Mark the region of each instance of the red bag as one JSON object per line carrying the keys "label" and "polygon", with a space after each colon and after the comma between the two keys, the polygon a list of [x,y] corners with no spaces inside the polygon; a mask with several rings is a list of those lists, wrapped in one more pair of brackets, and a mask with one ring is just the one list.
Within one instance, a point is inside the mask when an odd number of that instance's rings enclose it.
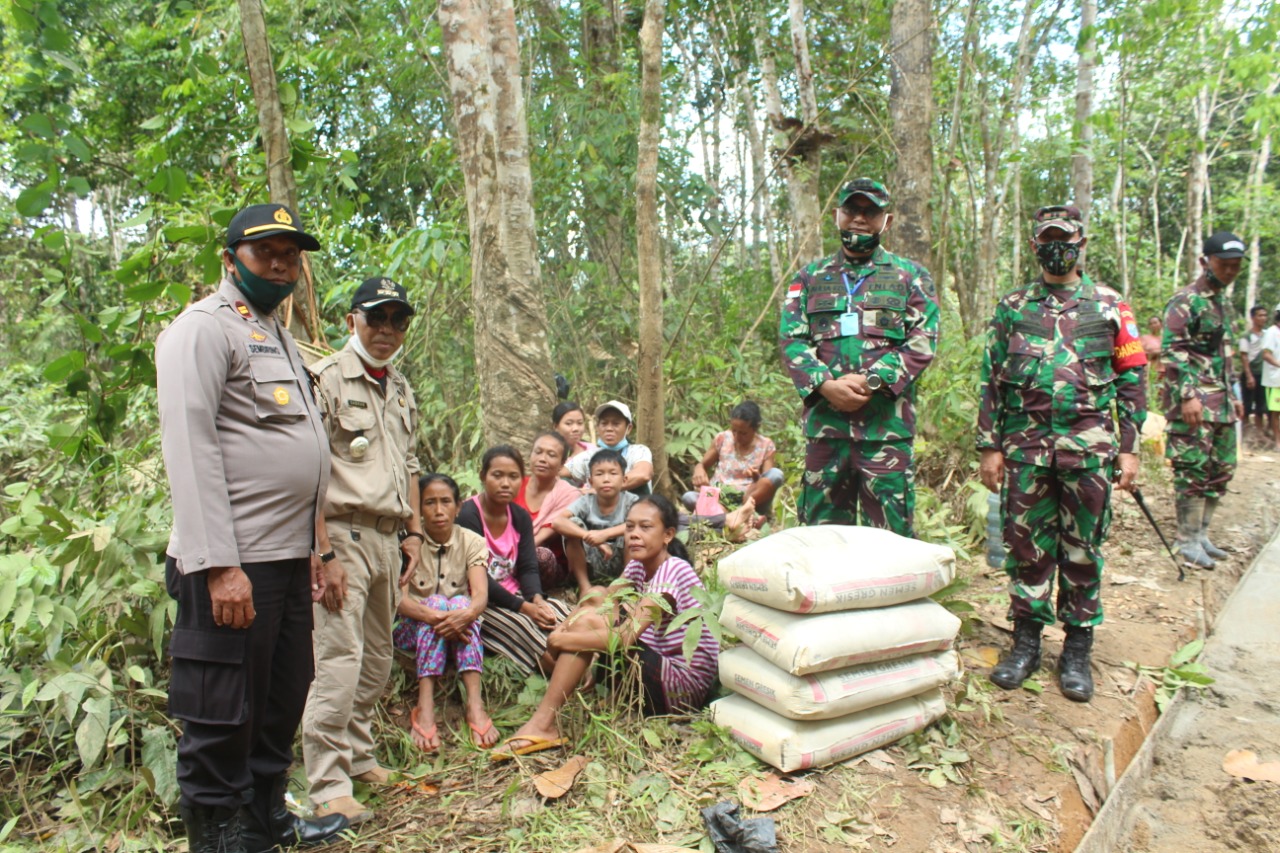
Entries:
{"label": "red bag", "polygon": [[700,488],[694,511],[695,516],[709,517],[728,513],[719,500],[720,494],[720,489],[716,487],[707,485]]}

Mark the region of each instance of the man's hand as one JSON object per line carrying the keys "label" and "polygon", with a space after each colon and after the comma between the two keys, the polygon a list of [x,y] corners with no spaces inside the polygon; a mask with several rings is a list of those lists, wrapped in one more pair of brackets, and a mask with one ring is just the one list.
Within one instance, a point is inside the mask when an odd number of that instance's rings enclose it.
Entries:
{"label": "man's hand", "polygon": [[319,602],[322,600],[326,586],[326,581],[323,569],[324,565],[318,554],[312,552],[310,560],[310,566],[312,597],[313,602]]}
{"label": "man's hand", "polygon": [[1246,387],[1249,389],[1252,389],[1256,387],[1256,382],[1254,376],[1250,373],[1245,376]]}
{"label": "man's hand", "polygon": [[410,559],[402,573],[400,585],[404,585],[415,572],[419,564],[423,540],[417,536],[409,536],[400,542],[401,551]]}
{"label": "man's hand", "polygon": [[216,567],[208,570],[207,583],[215,625],[237,629],[246,629],[251,626],[256,616],[252,598],[252,583],[239,566],[230,567]]}
{"label": "man's hand", "polygon": [[1203,407],[1199,397],[1193,397],[1181,402],[1181,419],[1190,426],[1195,427],[1199,427],[1202,423],[1202,415]]}
{"label": "man's hand", "polygon": [[819,387],[819,393],[839,412],[852,413],[861,409],[870,398],[870,391],[865,386],[866,378],[859,374],[848,374],[835,379],[824,381]]}
{"label": "man's hand", "polygon": [[981,450],[981,456],[979,473],[982,484],[990,491],[998,494],[1002,487],[1004,470],[1004,459],[1002,450],[989,448]]}
{"label": "man's hand", "polygon": [[598,548],[604,560],[607,561],[611,560],[613,556],[613,549],[609,543],[605,542],[598,546]]}
{"label": "man's hand", "polygon": [[1138,455],[1133,453],[1119,453],[1118,458],[1120,477],[1118,483],[1118,488],[1131,492],[1138,486],[1137,480],[1139,469],[1139,462]]}
{"label": "man's hand", "polygon": [[328,612],[338,612],[342,607],[348,593],[347,574],[336,558],[323,565],[324,581],[324,588],[322,602]]}
{"label": "man's hand", "polygon": [[1244,415],[1244,407],[1242,401],[1238,400],[1233,400],[1233,407],[1235,415],[1237,419],[1243,419]]}

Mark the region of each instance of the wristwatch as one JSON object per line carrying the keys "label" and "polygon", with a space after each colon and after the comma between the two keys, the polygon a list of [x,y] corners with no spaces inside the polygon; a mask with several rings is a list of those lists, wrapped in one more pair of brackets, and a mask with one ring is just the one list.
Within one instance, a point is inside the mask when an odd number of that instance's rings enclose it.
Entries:
{"label": "wristwatch", "polygon": [[322,563],[327,564],[332,561],[336,559],[336,551],[331,550],[319,556]]}
{"label": "wristwatch", "polygon": [[873,392],[878,391],[884,387],[885,383],[882,377],[877,374],[871,374],[867,376],[866,385]]}

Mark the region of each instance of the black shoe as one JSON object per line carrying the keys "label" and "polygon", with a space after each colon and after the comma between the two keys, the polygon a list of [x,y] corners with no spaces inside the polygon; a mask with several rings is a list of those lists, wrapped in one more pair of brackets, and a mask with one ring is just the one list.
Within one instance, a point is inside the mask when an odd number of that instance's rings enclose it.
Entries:
{"label": "black shoe", "polygon": [[991,682],[1006,690],[1016,689],[1039,668],[1041,658],[1040,651],[1042,624],[1027,618],[1016,619],[1012,648],[991,671],[989,678]]}
{"label": "black shoe", "polygon": [[179,811],[187,832],[189,853],[246,853],[242,840],[239,810],[232,808],[216,808],[180,805]]}
{"label": "black shoe", "polygon": [[321,846],[340,840],[340,833],[350,826],[344,815],[333,815],[309,820],[301,818],[289,811],[285,801],[286,776],[282,776],[270,780],[260,779],[255,781],[253,801],[243,807],[241,812],[242,836],[246,853],[269,853],[277,848],[308,847]]}
{"label": "black shoe", "polygon": [[1067,625],[1062,654],[1059,659],[1059,683],[1063,695],[1076,702],[1089,702],[1094,694],[1094,685],[1091,672],[1091,649],[1093,638],[1093,628]]}

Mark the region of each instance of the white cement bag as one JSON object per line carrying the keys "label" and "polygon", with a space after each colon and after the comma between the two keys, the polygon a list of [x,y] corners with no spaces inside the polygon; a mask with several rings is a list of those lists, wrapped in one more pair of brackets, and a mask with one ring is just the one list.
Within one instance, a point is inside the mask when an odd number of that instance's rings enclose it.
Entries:
{"label": "white cement bag", "polygon": [[858,526],[822,525],[784,529],[734,552],[718,562],[719,580],[728,590],[744,598],[780,610],[799,613],[818,613],[842,610],[882,607],[926,597],[950,583],[955,573],[955,556],[951,548],[899,536],[887,530]]}
{"label": "white cement bag", "polygon": [[955,679],[959,673],[959,659],[955,651],[947,651],[913,656],[802,676],[786,673],[743,645],[721,651],[719,658],[719,678],[725,687],[784,717],[795,720],[827,720],[885,704],[939,687]]}
{"label": "white cement bag", "polygon": [[784,613],[730,594],[726,596],[720,618],[722,627],[768,661],[792,675],[802,675],[950,649],[960,626],[960,620],[940,605],[928,599],[882,608],[807,615]]}
{"label": "white cement bag", "polygon": [[837,762],[886,745],[923,728],[946,713],[946,704],[939,690],[935,690],[835,719],[818,721],[794,721],[779,716],[742,696],[730,696],[714,701],[710,707],[714,723],[725,728],[746,751],[783,772],[818,767]]}

